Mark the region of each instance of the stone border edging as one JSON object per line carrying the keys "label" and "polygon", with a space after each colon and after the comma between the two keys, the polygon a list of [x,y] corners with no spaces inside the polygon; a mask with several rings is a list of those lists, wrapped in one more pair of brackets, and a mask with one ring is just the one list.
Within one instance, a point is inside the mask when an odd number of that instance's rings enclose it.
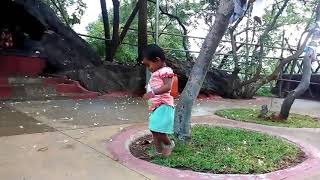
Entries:
{"label": "stone border edging", "polygon": [[[244,129],[262,132],[271,135],[281,137],[299,146],[305,153],[307,157],[305,161],[293,167],[264,174],[251,175],[243,174],[215,174],[195,172],[190,170],[181,170],[162,166],[151,163],[137,158],[132,155],[129,149],[130,144],[136,139],[149,134],[149,132],[146,125],[137,125],[126,128],[119,133],[113,136],[111,140],[107,144],[107,148],[110,152],[115,160],[131,169],[167,180],[172,179],[176,180],[180,179],[187,180],[197,180],[220,179],[230,179],[234,180],[237,179],[242,180],[261,179],[270,179],[274,180],[283,179],[292,179],[296,180],[316,173],[320,171],[320,151],[308,144],[307,144],[300,140],[287,135],[285,135],[274,132],[262,127],[249,128],[241,125],[223,125],[219,124],[218,126]],[[216,124],[206,123],[197,123],[195,124],[214,125]]]}

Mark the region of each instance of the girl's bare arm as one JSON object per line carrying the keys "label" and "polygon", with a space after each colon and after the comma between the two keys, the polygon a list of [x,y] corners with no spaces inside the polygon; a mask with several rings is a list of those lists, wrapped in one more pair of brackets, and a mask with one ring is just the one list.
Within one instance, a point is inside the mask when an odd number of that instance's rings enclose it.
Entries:
{"label": "girl's bare arm", "polygon": [[166,78],[162,79],[164,80],[164,85],[157,89],[153,90],[153,91],[155,95],[166,93],[170,91],[171,90],[172,82],[172,78]]}

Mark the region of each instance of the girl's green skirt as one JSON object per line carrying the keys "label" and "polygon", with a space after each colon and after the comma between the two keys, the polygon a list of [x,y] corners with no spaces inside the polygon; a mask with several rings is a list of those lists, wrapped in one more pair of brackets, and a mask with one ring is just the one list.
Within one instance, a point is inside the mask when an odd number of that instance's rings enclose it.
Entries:
{"label": "girl's green skirt", "polygon": [[149,123],[149,129],[154,132],[164,133],[167,134],[173,134],[174,118],[174,107],[167,105],[162,105],[156,109],[151,113],[150,112]]}

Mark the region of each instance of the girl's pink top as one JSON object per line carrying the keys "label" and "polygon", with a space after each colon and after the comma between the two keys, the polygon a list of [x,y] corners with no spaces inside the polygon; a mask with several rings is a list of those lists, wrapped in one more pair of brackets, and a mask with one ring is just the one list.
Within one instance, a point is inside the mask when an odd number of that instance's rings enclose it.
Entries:
{"label": "girl's pink top", "polygon": [[[172,78],[174,75],[173,70],[169,67],[164,67],[152,73],[150,78],[149,83],[148,83],[152,90],[158,89],[164,85],[164,78]],[[172,96],[170,94],[171,91],[161,94],[157,95],[155,95],[155,97],[148,100],[152,103],[149,106],[149,111],[154,111],[155,109],[163,104],[169,105],[170,106],[174,106],[174,100]]]}

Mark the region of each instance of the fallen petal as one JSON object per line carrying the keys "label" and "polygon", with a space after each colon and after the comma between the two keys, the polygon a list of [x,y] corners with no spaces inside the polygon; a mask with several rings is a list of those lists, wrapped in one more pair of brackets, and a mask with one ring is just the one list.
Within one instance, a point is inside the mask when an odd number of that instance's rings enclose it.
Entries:
{"label": "fallen petal", "polygon": [[36,151],[43,152],[48,150],[48,147],[42,147],[44,148],[40,148]]}

